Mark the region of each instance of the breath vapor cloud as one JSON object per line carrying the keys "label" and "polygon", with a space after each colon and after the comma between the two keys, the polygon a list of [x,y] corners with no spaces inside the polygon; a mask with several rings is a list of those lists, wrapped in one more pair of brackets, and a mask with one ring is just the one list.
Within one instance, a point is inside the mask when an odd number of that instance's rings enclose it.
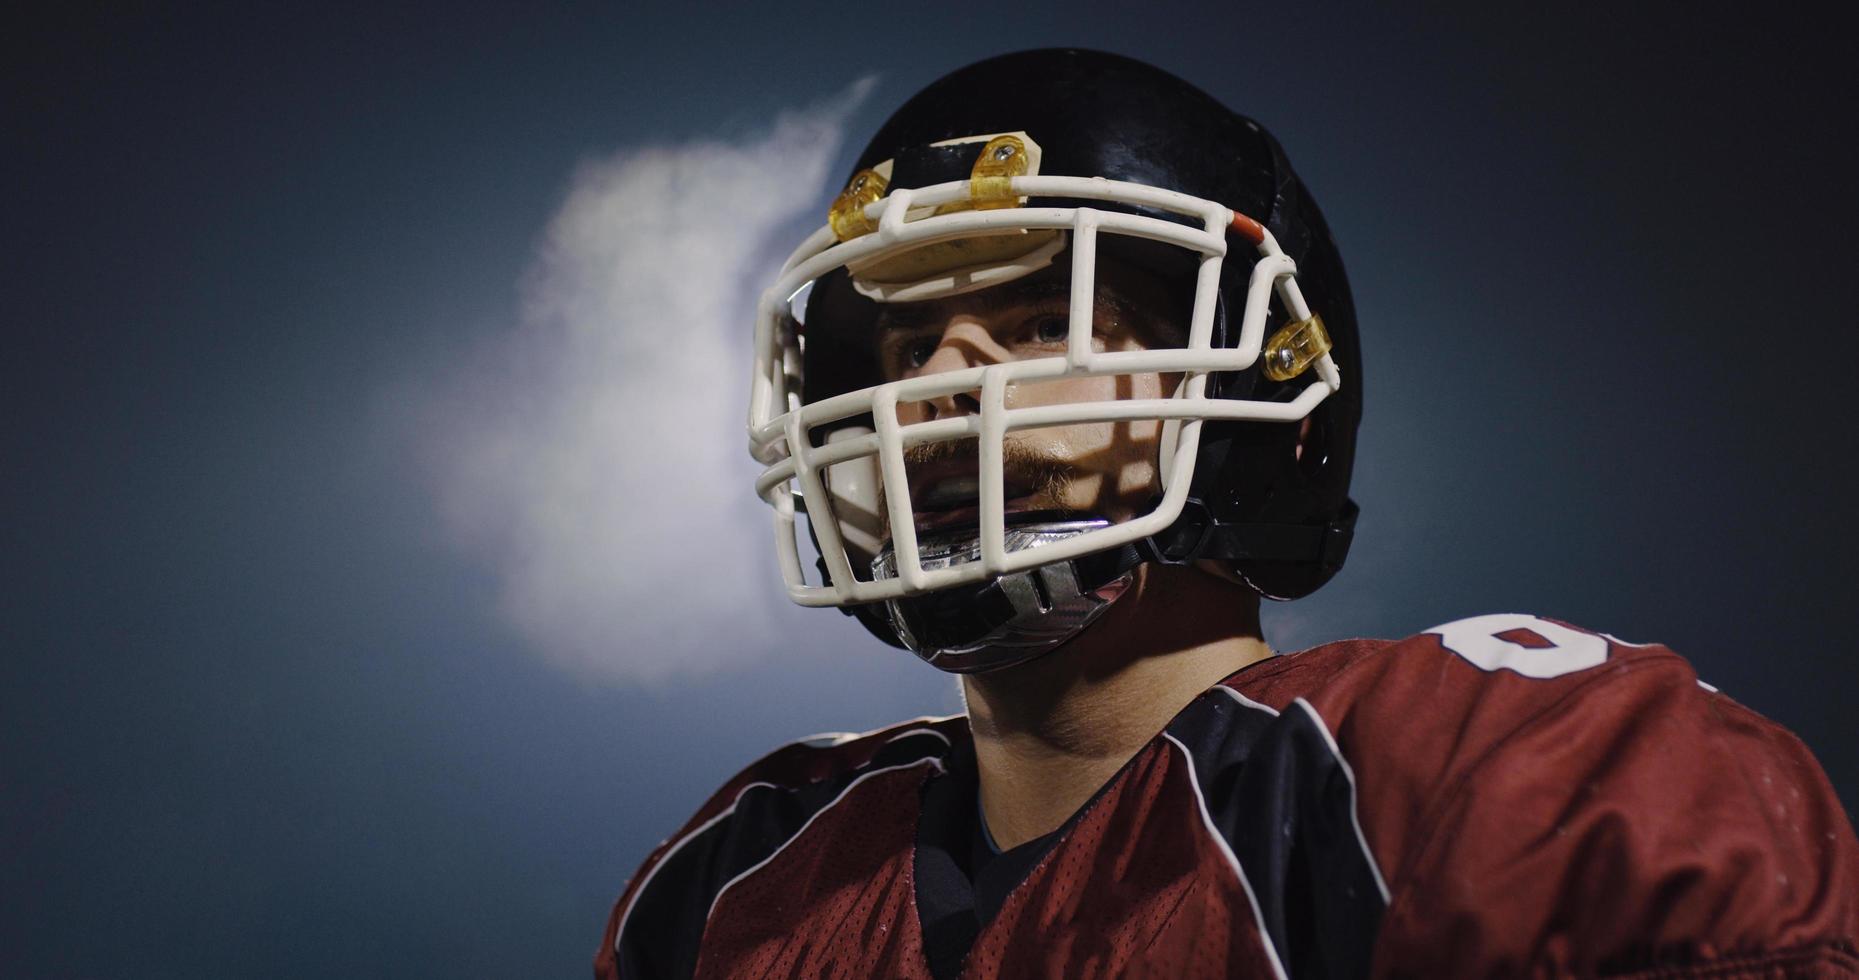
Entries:
{"label": "breath vapor cloud", "polygon": [[781,261],[775,232],[795,226],[819,203],[848,118],[873,85],[866,78],[823,105],[783,115],[770,130],[749,139],[633,148],[581,167],[526,279],[521,328],[493,343],[452,386],[438,414],[441,502],[458,541],[493,568],[500,583],[499,612],[532,648],[587,678],[641,683],[708,673],[768,652],[777,640],[767,628],[784,600],[774,588],[767,508],[753,496],[744,425],[754,297]]}

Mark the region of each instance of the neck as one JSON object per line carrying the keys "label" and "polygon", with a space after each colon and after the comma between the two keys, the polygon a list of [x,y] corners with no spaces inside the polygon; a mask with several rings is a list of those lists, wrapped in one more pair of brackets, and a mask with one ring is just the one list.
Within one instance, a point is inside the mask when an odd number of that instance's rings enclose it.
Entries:
{"label": "neck", "polygon": [[1035,838],[1058,828],[1195,697],[1240,668],[1272,655],[1260,636],[1257,597],[1241,586],[1188,566],[1141,565],[1129,590],[1091,627],[1056,651],[1015,668],[962,678],[979,771],[981,804],[991,835],[1005,849]]}

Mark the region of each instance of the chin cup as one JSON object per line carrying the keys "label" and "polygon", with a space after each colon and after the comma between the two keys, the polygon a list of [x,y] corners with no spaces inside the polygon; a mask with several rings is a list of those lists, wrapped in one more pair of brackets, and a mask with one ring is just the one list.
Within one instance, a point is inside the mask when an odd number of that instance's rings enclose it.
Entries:
{"label": "chin cup", "polygon": [[[1094,555],[1003,575],[987,582],[885,601],[884,609],[891,626],[906,647],[929,664],[953,673],[981,673],[1023,663],[1054,649],[1080,633],[1127,589],[1140,558],[1126,548],[1104,555]],[[1069,538],[1110,525],[1107,520],[1049,513],[1023,514],[1005,531],[1005,549],[1011,553]],[[926,535],[919,543],[920,562],[926,571],[957,566],[980,560],[980,545],[976,529],[966,528],[939,535]],[[874,579],[896,578],[896,556],[888,544],[872,565]]]}

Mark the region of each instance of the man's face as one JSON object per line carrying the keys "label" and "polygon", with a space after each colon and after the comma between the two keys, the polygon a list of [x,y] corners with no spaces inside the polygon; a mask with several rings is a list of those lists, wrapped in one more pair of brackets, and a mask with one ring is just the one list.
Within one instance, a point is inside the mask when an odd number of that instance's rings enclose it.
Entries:
{"label": "man's face", "polygon": [[[1067,343],[1070,286],[1068,257],[1062,256],[1048,269],[990,289],[941,300],[886,306],[878,321],[878,358],[885,382],[1004,362],[1064,355]],[[1162,423],[1156,420],[1065,425],[1008,432],[1004,454],[1006,511],[1057,510],[1091,513],[1118,523],[1142,513],[1159,487],[1157,459]],[[1092,346],[1095,351],[1131,351],[1184,343],[1190,295],[1166,288],[1159,277],[1105,256],[1098,261]],[[919,532],[978,524],[978,457],[975,439],[911,446],[904,459]],[[1009,385],[1004,394],[1008,409],[1097,400],[1166,398],[1173,394],[1180,375],[1145,374],[1077,377]],[[979,392],[966,392],[930,400],[897,403],[898,422],[904,424],[979,412]]]}

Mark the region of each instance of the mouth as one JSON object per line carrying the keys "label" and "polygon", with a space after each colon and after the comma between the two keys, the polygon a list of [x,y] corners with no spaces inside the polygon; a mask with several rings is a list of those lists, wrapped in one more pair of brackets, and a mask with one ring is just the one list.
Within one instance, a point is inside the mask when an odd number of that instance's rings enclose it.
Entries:
{"label": "mouth", "polygon": [[[919,532],[978,525],[980,481],[972,468],[952,469],[945,467],[937,472],[926,472],[910,484],[916,528]],[[1040,494],[1034,481],[1010,472],[1006,474],[1005,509],[1008,514],[1038,509]]]}

